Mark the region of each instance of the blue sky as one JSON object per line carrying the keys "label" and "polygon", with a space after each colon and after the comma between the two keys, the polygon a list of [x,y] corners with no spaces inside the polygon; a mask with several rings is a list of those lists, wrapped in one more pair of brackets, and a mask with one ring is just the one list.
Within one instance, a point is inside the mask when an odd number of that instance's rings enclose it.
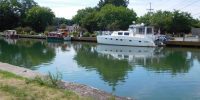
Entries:
{"label": "blue sky", "polygon": [[[128,7],[136,12],[138,16],[144,15],[148,11],[145,9],[149,9],[150,2],[152,3],[152,7],[154,10],[155,11],[160,10],[164,10],[173,11],[173,9],[190,12],[192,16],[196,17],[194,18],[199,18],[200,14],[200,0],[129,0],[129,2],[130,2]],[[86,7],[93,7],[97,5],[99,1],[100,0],[34,0],[41,6],[43,6],[51,8],[54,12],[57,17],[63,17],[69,19],[70,19],[76,14],[79,9],[82,9]]]}

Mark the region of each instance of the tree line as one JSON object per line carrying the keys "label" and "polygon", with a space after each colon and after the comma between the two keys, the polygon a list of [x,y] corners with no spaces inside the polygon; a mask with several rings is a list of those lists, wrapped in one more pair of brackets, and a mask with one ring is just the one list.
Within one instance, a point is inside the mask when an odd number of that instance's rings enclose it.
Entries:
{"label": "tree line", "polygon": [[61,24],[72,24],[71,20],[68,20],[64,18],[56,18],[54,13],[50,8],[44,7],[39,6],[34,0],[0,0],[0,31],[3,31],[9,29],[15,29],[19,31],[20,33],[33,31],[38,32],[43,32],[45,31],[47,27],[60,25]]}
{"label": "tree line", "polygon": [[127,8],[129,1],[127,0],[100,0],[97,6],[92,8],[88,8],[82,9],[78,11],[77,15],[74,16],[72,20],[76,23],[90,32],[96,31],[99,30],[105,31],[122,30],[127,30],[129,25],[134,21],[137,23],[144,23],[145,25],[149,25],[154,26],[157,31],[160,30],[161,33],[188,33],[190,32],[192,27],[200,27],[200,20],[198,19],[194,19],[191,15],[190,13],[178,11],[176,10],[169,12],[171,11],[159,11],[152,13],[148,13],[142,16],[138,17],[136,13],[131,9]]}
{"label": "tree line", "polygon": [[33,30],[33,31],[38,32],[43,32],[47,30],[51,31],[54,30],[60,26],[68,25],[77,24],[81,26],[82,30],[89,31],[87,32],[92,33],[95,31],[104,31],[123,30],[127,30],[129,25],[134,21],[137,23],[143,23],[147,25],[153,25],[156,29],[161,31],[161,33],[189,33],[192,27],[200,27],[200,23],[199,19],[194,19],[190,13],[178,11],[159,11],[152,13],[148,13],[143,16],[138,17],[134,10],[128,8],[129,0],[100,0],[98,4],[94,8],[89,7],[82,9],[78,10],[77,14],[70,20],[63,18],[57,18],[51,9],[46,7],[42,7],[37,4],[34,0],[0,0],[0,32],[9,29],[16,29],[21,31],[21,32],[25,31],[29,32]]}

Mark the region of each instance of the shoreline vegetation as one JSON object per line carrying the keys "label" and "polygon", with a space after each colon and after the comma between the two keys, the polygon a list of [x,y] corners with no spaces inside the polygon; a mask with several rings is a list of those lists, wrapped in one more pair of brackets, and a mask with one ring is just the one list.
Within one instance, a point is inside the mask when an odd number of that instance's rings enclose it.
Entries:
{"label": "shoreline vegetation", "polygon": [[[36,1],[32,0],[0,0],[0,18],[1,22],[0,27],[0,31],[10,30],[12,29],[16,30],[18,34],[23,34],[36,35],[43,34],[45,35],[53,31],[57,31],[57,29],[68,29],[69,34],[77,37],[79,33],[80,34],[85,37],[94,36],[99,33],[96,31],[112,31],[127,30],[129,26],[134,22],[139,23],[145,23],[143,25],[154,26],[155,30],[157,33],[181,36],[191,33],[191,28],[200,28],[200,19],[195,17],[190,13],[186,11],[178,10],[174,9],[173,11],[163,10],[159,9],[153,12],[147,12],[142,16],[138,16],[136,12],[132,9],[128,7],[129,3],[129,0],[101,0],[93,7],[87,7],[78,10],[76,15],[75,15],[70,19],[56,17],[55,13],[51,8],[45,7],[40,6]],[[69,30],[70,27],[74,29]]]}
{"label": "shoreline vegetation", "polygon": [[0,93],[1,99],[6,100],[13,100],[11,99],[24,100],[31,99],[35,100],[39,99],[58,100],[105,100],[131,100],[130,98],[126,98],[122,97],[114,96],[113,95],[99,90],[88,86],[79,84],[61,81],[61,74],[57,73],[56,75],[52,75],[50,72],[49,75],[44,75],[25,68],[23,68],[8,64],[0,62],[0,79],[1,77],[0,84]]}

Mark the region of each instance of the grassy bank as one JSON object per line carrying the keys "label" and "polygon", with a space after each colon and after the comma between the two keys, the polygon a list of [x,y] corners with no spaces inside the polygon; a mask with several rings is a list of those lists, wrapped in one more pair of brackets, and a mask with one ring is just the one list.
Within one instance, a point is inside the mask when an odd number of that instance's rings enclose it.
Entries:
{"label": "grassy bank", "polygon": [[[4,100],[39,100],[37,99],[42,100],[76,100],[85,99],[70,91],[63,90],[56,87],[53,87],[40,80],[40,78],[34,79],[28,79],[20,77],[8,72],[2,71],[0,69],[0,98]],[[43,84],[40,83],[45,83]],[[38,81],[39,80],[41,81]]]}

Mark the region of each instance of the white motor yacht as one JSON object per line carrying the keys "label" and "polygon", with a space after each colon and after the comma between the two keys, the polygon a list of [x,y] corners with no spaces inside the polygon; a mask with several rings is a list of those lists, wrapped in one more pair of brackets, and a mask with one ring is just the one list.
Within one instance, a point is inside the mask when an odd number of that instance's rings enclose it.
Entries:
{"label": "white motor yacht", "polygon": [[142,24],[137,24],[135,25],[131,25],[129,26],[129,30],[127,31],[115,31],[110,35],[101,35],[97,36],[97,42],[101,44],[106,44],[119,45],[136,46],[143,46],[152,47],[156,46],[154,41],[156,40],[156,35],[154,33],[154,28],[150,26],[146,26]]}

